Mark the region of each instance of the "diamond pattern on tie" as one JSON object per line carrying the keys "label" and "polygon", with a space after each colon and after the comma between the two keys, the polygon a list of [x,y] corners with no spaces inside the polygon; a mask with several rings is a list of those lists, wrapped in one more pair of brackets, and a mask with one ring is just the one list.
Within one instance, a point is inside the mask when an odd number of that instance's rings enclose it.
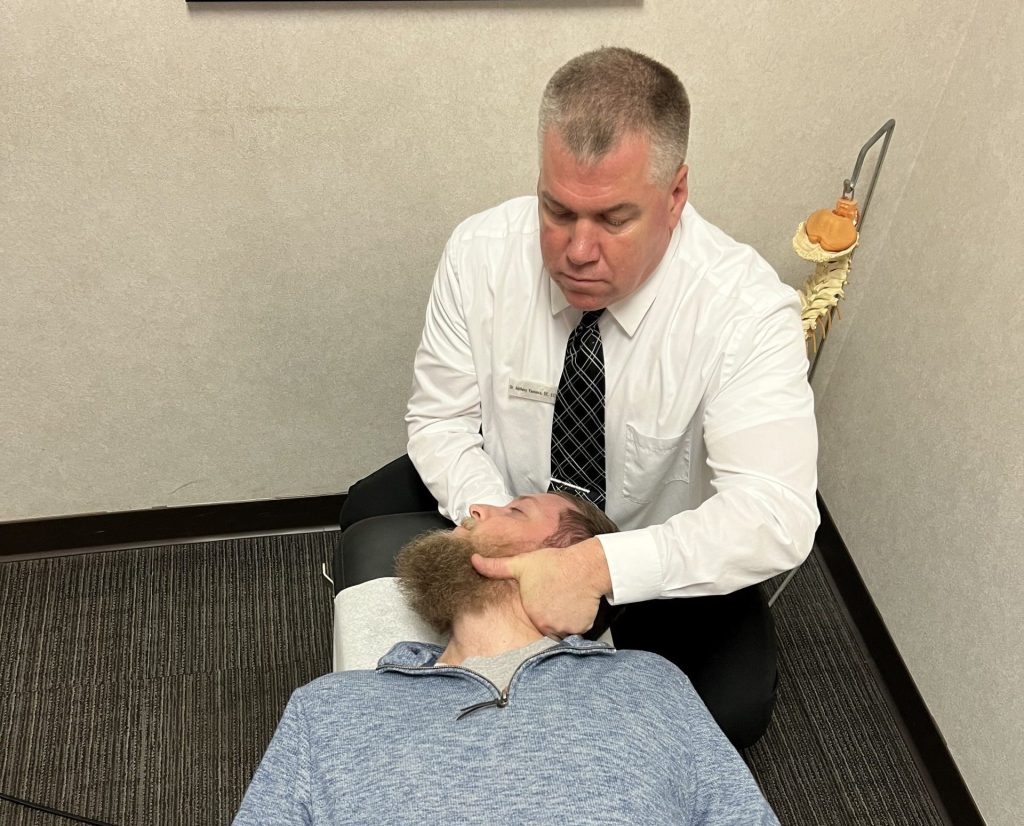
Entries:
{"label": "diamond pattern on tie", "polygon": [[556,398],[551,437],[551,479],[549,490],[562,490],[589,500],[603,510],[606,501],[605,436],[605,379],[603,349],[598,321],[604,309],[585,313],[569,338]]}

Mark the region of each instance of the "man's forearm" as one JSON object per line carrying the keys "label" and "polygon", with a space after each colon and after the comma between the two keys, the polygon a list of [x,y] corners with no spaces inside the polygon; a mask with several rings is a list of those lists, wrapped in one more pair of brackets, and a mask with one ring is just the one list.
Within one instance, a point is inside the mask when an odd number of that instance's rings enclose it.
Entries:
{"label": "man's forearm", "polygon": [[632,602],[664,597],[702,596],[727,593],[761,581],[799,564],[809,552],[818,520],[815,498],[816,482],[816,441],[813,420],[794,420],[763,425],[718,440],[709,459],[718,493],[695,509],[680,513],[660,525],[605,536],[605,553],[614,586],[614,602]]}
{"label": "man's forearm", "polygon": [[462,520],[470,504],[481,503],[504,505],[511,499],[503,479],[493,462],[483,451],[480,389],[467,325],[463,315],[461,286],[448,246],[438,266],[427,309],[422,337],[415,357],[413,390],[406,415],[409,454],[422,480],[438,502],[442,514],[456,521]]}
{"label": "man's forearm", "polygon": [[441,514],[457,523],[466,517],[470,504],[491,504],[500,506],[508,503],[512,497],[492,460],[484,453],[479,433],[469,433],[451,428],[451,423],[441,422],[421,429],[409,437],[408,453],[424,483],[438,502]]}

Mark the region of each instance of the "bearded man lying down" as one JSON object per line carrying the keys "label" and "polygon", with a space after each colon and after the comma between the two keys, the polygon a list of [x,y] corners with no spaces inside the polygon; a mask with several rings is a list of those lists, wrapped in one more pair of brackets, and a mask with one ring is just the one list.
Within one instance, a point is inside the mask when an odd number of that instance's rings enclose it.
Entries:
{"label": "bearded man lying down", "polygon": [[546,823],[575,824],[778,824],[745,765],[713,720],[683,673],[662,657],[642,651],[618,651],[605,643],[572,636],[559,640],[541,635],[523,608],[516,580],[488,580],[476,573],[470,556],[511,556],[545,547],[566,547],[616,528],[595,506],[561,493],[519,496],[505,507],[473,506],[473,517],[451,531],[435,531],[413,540],[400,552],[395,571],[411,607],[439,632],[451,635],[445,647],[415,642],[401,642],[383,656],[375,670],[337,672],[320,678],[294,692],[234,821],[236,826],[277,824]]}

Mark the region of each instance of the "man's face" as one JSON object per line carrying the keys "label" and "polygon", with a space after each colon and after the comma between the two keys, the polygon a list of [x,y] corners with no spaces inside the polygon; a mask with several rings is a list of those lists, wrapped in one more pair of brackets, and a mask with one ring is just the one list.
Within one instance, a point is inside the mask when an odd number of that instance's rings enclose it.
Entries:
{"label": "man's face", "polygon": [[518,498],[505,507],[471,506],[472,517],[452,531],[435,531],[419,536],[404,547],[396,559],[396,572],[401,590],[414,611],[440,633],[449,633],[454,620],[461,615],[508,598],[510,582],[487,579],[476,572],[469,560],[473,553],[489,556],[508,556],[539,549],[557,531],[560,516],[570,505],[565,499],[551,494],[540,494]]}
{"label": "man's face", "polygon": [[687,167],[682,165],[670,183],[653,184],[649,178],[649,139],[633,134],[623,137],[615,148],[593,165],[583,165],[566,149],[557,131],[551,128],[544,136],[538,189],[542,259],[549,274],[571,305],[585,311],[607,307],[633,293],[652,274],[664,255],[687,198]]}
{"label": "man's face", "polygon": [[481,553],[494,556],[510,556],[542,548],[546,538],[555,533],[562,513],[570,507],[564,498],[553,494],[533,494],[515,498],[507,506],[474,505],[470,506],[470,517],[452,531],[454,535],[467,538],[475,545],[481,546]]}

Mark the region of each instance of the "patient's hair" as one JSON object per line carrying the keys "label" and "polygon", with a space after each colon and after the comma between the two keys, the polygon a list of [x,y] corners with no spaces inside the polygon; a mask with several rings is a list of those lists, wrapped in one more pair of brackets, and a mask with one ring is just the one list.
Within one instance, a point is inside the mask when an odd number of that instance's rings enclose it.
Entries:
{"label": "patient's hair", "polygon": [[565,492],[557,491],[555,494],[567,501],[572,506],[561,513],[556,531],[544,540],[544,547],[567,547],[597,535],[618,532],[618,527],[608,516],[591,502]]}
{"label": "patient's hair", "polygon": [[545,88],[540,106],[538,136],[542,147],[545,134],[554,128],[573,157],[588,164],[594,164],[615,148],[625,135],[633,133],[648,137],[650,144],[650,180],[660,184],[668,184],[686,158],[690,118],[690,105],[684,86],[672,71],[654,59],[625,48],[605,47],[576,57],[557,70]]}

